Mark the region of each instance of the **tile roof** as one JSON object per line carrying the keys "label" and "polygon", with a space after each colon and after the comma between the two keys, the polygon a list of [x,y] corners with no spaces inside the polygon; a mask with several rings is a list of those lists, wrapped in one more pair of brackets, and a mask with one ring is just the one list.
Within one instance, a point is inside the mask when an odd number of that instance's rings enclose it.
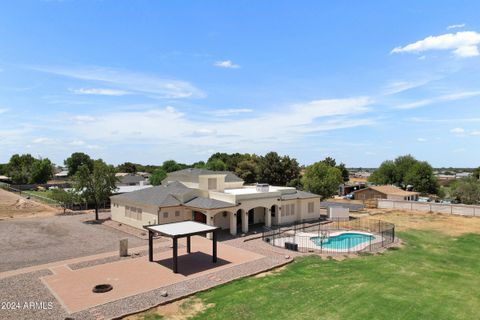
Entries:
{"label": "tile roof", "polygon": [[313,198],[317,198],[321,197],[319,195],[308,192],[298,190],[294,193],[290,194],[285,194],[281,196],[281,199],[284,200],[300,199]]}
{"label": "tile roof", "polygon": [[138,183],[142,181],[145,181],[145,179],[143,176],[137,175],[124,175],[126,176],[121,176],[120,179],[119,183],[124,184],[134,183]]}
{"label": "tile roof", "polygon": [[162,185],[128,193],[118,195],[110,197],[113,200],[125,200],[143,204],[158,206],[176,206],[183,203],[177,198],[192,191],[191,189],[178,182],[174,182],[167,185]]}
{"label": "tile roof", "polygon": [[206,209],[217,209],[222,208],[233,207],[237,205],[232,203],[231,203],[214,199],[202,197],[197,197],[185,203],[185,205],[197,208]]}
{"label": "tile roof", "polygon": [[198,182],[198,177],[204,175],[209,175],[222,174],[226,175],[225,182],[242,182],[243,180],[231,172],[227,171],[216,171],[204,169],[192,168],[189,168],[181,170],[172,172],[168,174],[167,179],[174,180],[194,182]]}
{"label": "tile roof", "polygon": [[382,185],[380,186],[371,186],[367,188],[358,190],[354,192],[354,193],[370,189],[386,194],[404,196],[415,195],[419,194],[418,192],[408,191],[401,189],[392,185]]}

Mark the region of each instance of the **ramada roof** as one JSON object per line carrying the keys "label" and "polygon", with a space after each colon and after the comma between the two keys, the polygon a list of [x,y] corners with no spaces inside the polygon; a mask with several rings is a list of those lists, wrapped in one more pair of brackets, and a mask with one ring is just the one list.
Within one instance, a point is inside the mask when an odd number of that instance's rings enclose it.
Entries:
{"label": "ramada roof", "polygon": [[386,194],[404,196],[416,195],[420,194],[418,192],[408,191],[401,189],[392,185],[383,185],[379,186],[371,186],[368,188],[355,191],[354,193],[366,190],[370,188],[370,189]]}

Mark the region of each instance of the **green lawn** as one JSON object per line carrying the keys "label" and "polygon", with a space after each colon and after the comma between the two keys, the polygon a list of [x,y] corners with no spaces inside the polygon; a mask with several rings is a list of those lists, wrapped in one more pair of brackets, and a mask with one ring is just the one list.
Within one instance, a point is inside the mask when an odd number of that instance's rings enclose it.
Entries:
{"label": "green lawn", "polygon": [[408,244],[400,250],[390,251],[378,256],[369,256],[341,261],[322,260],[314,256],[298,259],[281,272],[261,278],[248,278],[231,283],[197,295],[206,304],[212,303],[216,306],[196,315],[195,319],[373,319],[479,319],[480,305],[480,234],[471,234],[454,237],[431,231],[409,231],[399,234]]}

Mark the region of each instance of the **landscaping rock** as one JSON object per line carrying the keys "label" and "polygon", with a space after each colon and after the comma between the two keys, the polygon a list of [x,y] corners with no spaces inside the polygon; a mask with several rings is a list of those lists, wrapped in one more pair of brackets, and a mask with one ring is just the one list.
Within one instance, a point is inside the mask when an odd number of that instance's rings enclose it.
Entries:
{"label": "landscaping rock", "polygon": [[161,291],[160,294],[160,296],[165,297],[169,296],[168,295],[167,291]]}

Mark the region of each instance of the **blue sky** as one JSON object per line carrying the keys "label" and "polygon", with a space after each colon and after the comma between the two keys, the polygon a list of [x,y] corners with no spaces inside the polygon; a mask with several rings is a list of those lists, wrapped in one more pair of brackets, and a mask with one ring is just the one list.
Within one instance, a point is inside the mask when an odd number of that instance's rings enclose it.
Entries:
{"label": "blue sky", "polygon": [[27,153],[48,158],[59,164],[74,151],[83,151],[117,165],[125,161],[155,164],[171,159],[189,163],[207,158],[213,152],[245,152],[261,154],[272,150],[295,157],[305,165],[330,156],[351,166],[375,167],[384,160],[408,153],[435,166],[479,166],[480,151],[480,3],[476,1],[304,1],[165,1],[51,1],[5,1],[0,4],[0,162],[7,162],[12,153]]}

